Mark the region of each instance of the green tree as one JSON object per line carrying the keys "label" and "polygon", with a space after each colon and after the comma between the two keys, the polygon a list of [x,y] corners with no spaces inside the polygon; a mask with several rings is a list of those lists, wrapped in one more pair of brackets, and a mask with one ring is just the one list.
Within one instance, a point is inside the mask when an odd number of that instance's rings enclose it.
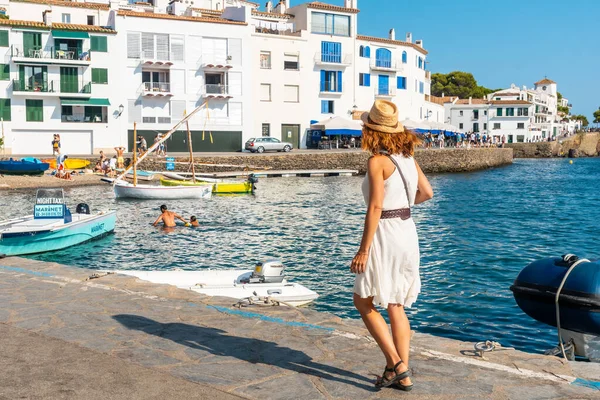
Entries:
{"label": "green tree", "polygon": [[570,112],[569,107],[565,106],[559,106],[561,105],[557,106],[557,110],[566,114],[567,116]]}
{"label": "green tree", "polygon": [[479,86],[473,75],[471,73],[460,71],[454,71],[447,74],[437,73],[432,74],[432,80],[431,91],[432,95],[437,96],[457,96],[461,98],[466,98],[470,97],[477,98],[482,98],[490,93],[494,92],[494,90]]}
{"label": "green tree", "polygon": [[557,92],[557,96],[559,103],[563,97],[561,93],[559,92]]}
{"label": "green tree", "polygon": [[599,109],[593,113],[594,119],[593,123],[600,123],[600,106]]}
{"label": "green tree", "polygon": [[587,117],[583,115],[574,115],[573,114],[572,119],[579,121],[581,121],[583,127],[587,127],[589,124]]}

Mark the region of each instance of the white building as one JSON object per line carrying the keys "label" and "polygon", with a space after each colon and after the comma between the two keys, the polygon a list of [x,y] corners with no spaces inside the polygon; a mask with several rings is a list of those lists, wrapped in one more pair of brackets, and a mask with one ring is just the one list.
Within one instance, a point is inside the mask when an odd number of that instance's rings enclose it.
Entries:
{"label": "white building", "polygon": [[[305,147],[311,143],[310,123],[334,116],[357,117],[379,97],[398,103],[401,119],[444,121],[443,104],[430,96],[430,73],[426,69],[427,52],[420,40],[413,41],[410,33],[404,41],[396,40],[394,28],[385,39],[358,35],[358,0],[346,0],[343,7],[314,2],[291,6],[290,0],[280,1],[274,8],[270,1],[262,12],[256,3],[239,0],[218,0],[129,2],[125,1],[0,0],[0,8],[4,8],[10,19],[0,19],[0,51],[6,51],[0,82],[0,116],[4,120],[5,154],[50,154],[52,133],[60,133],[63,152],[71,154],[89,154],[119,146],[132,147],[134,123],[138,132],[151,144],[157,132],[165,132],[187,112],[206,102],[207,106],[189,121],[195,151],[238,151],[249,137],[268,135]],[[186,135],[175,135],[167,144],[169,151],[183,151],[187,148]]]}

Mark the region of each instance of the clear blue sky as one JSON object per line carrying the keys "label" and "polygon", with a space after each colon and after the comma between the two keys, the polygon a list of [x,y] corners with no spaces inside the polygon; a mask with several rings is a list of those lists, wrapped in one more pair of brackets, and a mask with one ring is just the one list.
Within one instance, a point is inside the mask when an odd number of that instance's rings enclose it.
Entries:
{"label": "clear blue sky", "polygon": [[[591,124],[592,114],[600,105],[600,0],[514,0],[492,1],[468,0],[359,0],[359,34],[386,37],[390,28],[395,28],[397,39],[404,40],[406,32],[413,32],[413,39],[423,39],[428,54],[428,68],[433,72],[447,73],[456,69],[473,73],[479,84],[493,89],[509,87],[511,83],[530,86],[545,76],[557,82],[559,91],[573,104],[572,113],[586,115]],[[321,0],[331,4],[344,5],[344,0]]]}

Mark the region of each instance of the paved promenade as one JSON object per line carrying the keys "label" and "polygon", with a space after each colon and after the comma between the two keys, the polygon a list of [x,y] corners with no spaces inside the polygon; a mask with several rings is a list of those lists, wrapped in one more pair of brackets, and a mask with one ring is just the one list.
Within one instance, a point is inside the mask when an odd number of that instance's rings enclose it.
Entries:
{"label": "paved promenade", "polygon": [[151,284],[129,277],[112,275],[86,281],[93,271],[17,258],[0,259],[0,399],[343,399],[600,399],[600,387],[588,380],[600,378],[600,366],[588,363],[572,364],[557,359],[510,350],[487,353],[485,361],[472,354],[473,344],[444,339],[418,333],[414,335],[411,364],[415,389],[408,394],[394,389],[375,390],[371,374],[380,374],[384,363],[379,351],[359,321],[343,320],[331,315],[304,309],[274,308],[232,308],[230,299],[210,298],[168,286]]}

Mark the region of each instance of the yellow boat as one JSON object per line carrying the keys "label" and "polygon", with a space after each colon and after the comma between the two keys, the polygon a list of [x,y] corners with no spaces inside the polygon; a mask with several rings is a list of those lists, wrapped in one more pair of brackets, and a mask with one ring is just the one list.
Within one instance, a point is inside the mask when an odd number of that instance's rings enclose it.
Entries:
{"label": "yellow boat", "polygon": [[[68,169],[82,169],[87,167],[90,163],[90,161],[81,159],[74,159],[68,158],[65,162],[65,168]],[[46,159],[41,161],[49,164],[51,169],[56,169],[56,159]]]}
{"label": "yellow boat", "polygon": [[254,184],[250,181],[226,181],[206,182],[199,180],[195,183],[188,181],[184,181],[161,178],[160,181],[162,186],[198,186],[205,185],[208,183],[213,183],[213,194],[252,194],[254,191]]}

